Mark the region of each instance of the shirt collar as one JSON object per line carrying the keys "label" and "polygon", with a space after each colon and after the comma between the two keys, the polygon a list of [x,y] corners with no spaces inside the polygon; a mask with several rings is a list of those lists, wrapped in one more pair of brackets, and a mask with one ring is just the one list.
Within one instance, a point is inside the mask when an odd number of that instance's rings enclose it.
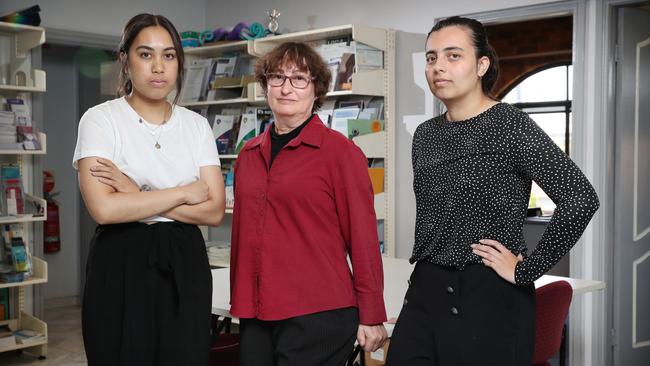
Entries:
{"label": "shirt collar", "polygon": [[[309,122],[303,129],[299,135],[290,142],[287,146],[297,146],[302,143],[318,148],[319,148],[322,142],[324,133],[326,132],[327,128],[320,119],[317,114],[314,114]],[[270,131],[273,126],[268,126],[265,132],[246,145],[244,149],[249,150],[261,145],[262,150],[270,143]]]}

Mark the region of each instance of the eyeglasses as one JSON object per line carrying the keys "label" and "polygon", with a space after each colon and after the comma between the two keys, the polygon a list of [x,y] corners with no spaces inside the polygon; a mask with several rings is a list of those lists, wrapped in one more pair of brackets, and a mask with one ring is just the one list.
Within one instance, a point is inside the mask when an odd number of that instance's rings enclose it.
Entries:
{"label": "eyeglasses", "polygon": [[271,73],[266,75],[267,83],[270,86],[275,87],[279,87],[283,86],[286,80],[289,79],[291,85],[295,88],[299,89],[303,89],[307,87],[311,81],[315,79],[306,75],[302,75],[298,74],[289,76],[283,74],[275,73]]}

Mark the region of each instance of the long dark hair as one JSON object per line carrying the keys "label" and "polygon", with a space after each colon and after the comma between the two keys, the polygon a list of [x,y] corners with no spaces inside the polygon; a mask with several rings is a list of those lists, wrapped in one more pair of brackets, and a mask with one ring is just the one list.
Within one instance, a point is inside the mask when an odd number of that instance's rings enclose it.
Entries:
{"label": "long dark hair", "polygon": [[178,73],[176,81],[176,96],[173,103],[176,105],[180,97],[183,83],[184,55],[180,36],[174,26],[165,16],[142,13],[135,16],[128,21],[123,30],[121,40],[117,51],[119,56],[120,64],[120,69],[117,96],[119,97],[127,95],[132,92],[133,86],[127,72],[128,68],[128,54],[133,42],[142,29],[152,26],[160,26],[167,30],[171,37],[176,53],[176,57],[178,64]]}
{"label": "long dark hair", "polygon": [[494,49],[489,43],[486,31],[482,23],[474,19],[455,16],[438,21],[427,35],[427,40],[431,34],[444,28],[451,26],[455,26],[464,27],[470,31],[477,59],[484,56],[488,57],[490,64],[488,69],[481,79],[482,90],[484,94],[490,96],[499,75],[498,57]]}

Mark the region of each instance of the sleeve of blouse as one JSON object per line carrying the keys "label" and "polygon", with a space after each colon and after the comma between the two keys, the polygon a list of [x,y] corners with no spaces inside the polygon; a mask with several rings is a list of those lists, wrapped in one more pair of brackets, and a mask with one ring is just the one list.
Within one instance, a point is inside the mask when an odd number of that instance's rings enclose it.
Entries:
{"label": "sleeve of blouse", "polygon": [[419,143],[421,127],[423,125],[419,125],[414,133],[413,139],[412,142],[412,168],[415,169],[420,147],[420,141]]}
{"label": "sleeve of blouse", "polygon": [[90,108],[82,117],[79,123],[77,142],[72,162],[73,168],[78,169],[78,161],[84,158],[93,156],[107,159],[113,161],[114,159],[116,140],[115,131],[107,117],[100,109]]}
{"label": "sleeve of blouse", "polygon": [[386,315],[383,297],[383,270],[377,232],[376,219],[371,181],[367,170],[368,166],[367,159],[359,148],[349,142],[342,153],[345,159],[336,159],[337,173],[334,178],[334,192],[337,211],[342,234],[348,250],[353,271],[353,282],[359,310],[359,319],[361,324],[370,325],[380,324],[386,320]]}
{"label": "sleeve of blouse", "polygon": [[522,112],[515,117],[517,126],[513,129],[515,140],[515,157],[518,168],[540,186],[556,205],[554,213],[534,251],[515,267],[515,282],[519,285],[531,284],[554,266],[577,242],[599,206],[599,200],[592,185],[576,165],[529,116]]}
{"label": "sleeve of blouse", "polygon": [[204,117],[197,115],[198,121],[200,128],[200,133],[198,167],[216,165],[220,166],[220,161],[215,138],[208,122]]}

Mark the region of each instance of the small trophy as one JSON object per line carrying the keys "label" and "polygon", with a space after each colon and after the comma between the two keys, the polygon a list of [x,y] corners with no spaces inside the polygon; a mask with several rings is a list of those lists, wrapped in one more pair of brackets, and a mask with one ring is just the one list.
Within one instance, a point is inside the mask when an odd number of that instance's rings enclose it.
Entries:
{"label": "small trophy", "polygon": [[274,35],[278,34],[277,31],[279,27],[278,22],[278,18],[281,14],[282,13],[278,10],[276,9],[272,9],[266,12],[269,17],[268,29],[270,33]]}

